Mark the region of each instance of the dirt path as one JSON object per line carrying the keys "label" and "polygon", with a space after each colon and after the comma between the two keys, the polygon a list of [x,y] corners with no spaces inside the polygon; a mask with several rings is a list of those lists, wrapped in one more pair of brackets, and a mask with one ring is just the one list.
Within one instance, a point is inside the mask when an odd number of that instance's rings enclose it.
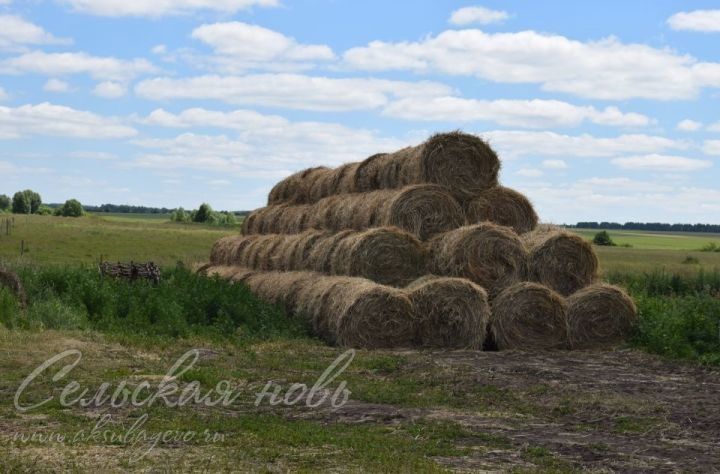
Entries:
{"label": "dirt path", "polygon": [[445,409],[412,409],[353,401],[337,411],[307,412],[299,416],[333,422],[380,423],[387,424],[420,420],[446,420],[461,424],[474,433],[496,437],[508,441],[507,446],[491,450],[479,447],[470,457],[437,459],[440,463],[452,469],[501,471],[532,466],[529,459],[537,466],[538,457],[548,458],[547,468],[605,470],[620,472],[720,472],[720,373],[687,364],[670,362],[643,353],[629,352],[577,352],[534,354],[515,352],[462,352],[422,354],[416,363],[428,365],[428,370],[444,369],[462,373],[468,384],[486,384],[501,393],[523,393],[522,402],[528,407],[517,412],[485,410],[479,412]]}

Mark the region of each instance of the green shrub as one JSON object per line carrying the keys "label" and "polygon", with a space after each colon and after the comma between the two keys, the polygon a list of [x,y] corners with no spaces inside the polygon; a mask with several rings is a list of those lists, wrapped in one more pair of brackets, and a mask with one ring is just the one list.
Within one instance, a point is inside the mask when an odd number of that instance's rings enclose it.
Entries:
{"label": "green shrub", "polygon": [[612,240],[610,236],[607,231],[601,231],[596,234],[593,239],[593,244],[601,246],[614,246],[616,245]]}
{"label": "green shrub", "polygon": [[713,242],[710,242],[701,248],[700,251],[707,252],[720,252],[720,245],[717,244]]}

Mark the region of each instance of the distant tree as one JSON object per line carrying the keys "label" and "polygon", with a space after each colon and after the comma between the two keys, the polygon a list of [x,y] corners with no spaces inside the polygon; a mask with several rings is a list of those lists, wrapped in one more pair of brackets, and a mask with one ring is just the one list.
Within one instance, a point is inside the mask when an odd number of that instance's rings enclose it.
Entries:
{"label": "distant tree", "polygon": [[616,245],[611,238],[607,231],[601,231],[596,234],[593,239],[593,244],[601,246],[614,246]]}
{"label": "distant tree", "polygon": [[209,222],[213,220],[213,211],[210,205],[206,203],[204,203],[193,213],[192,218],[193,222],[197,222],[202,223]]}
{"label": "distant tree", "polygon": [[42,200],[40,194],[29,189],[22,192],[26,194],[27,199],[30,204],[30,213],[36,214],[42,204]]}
{"label": "distant tree", "polygon": [[60,209],[62,209],[61,214],[66,217],[81,217],[84,213],[83,207],[79,201],[75,199],[68,199]]}
{"label": "distant tree", "polygon": [[10,210],[12,201],[11,200],[7,195],[2,194],[1,196],[0,194],[0,211],[6,211]]}
{"label": "distant tree", "polygon": [[171,221],[178,222],[186,222],[190,220],[190,217],[188,213],[181,207],[173,211],[170,217]]}
{"label": "distant tree", "polygon": [[12,212],[16,214],[29,214],[31,211],[31,205],[26,194],[23,192],[19,191],[14,194],[12,201]]}

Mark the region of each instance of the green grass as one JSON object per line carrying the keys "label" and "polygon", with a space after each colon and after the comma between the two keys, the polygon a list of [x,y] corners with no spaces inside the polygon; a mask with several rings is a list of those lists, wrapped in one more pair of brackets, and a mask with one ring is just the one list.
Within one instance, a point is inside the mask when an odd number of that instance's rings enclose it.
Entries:
{"label": "green grass", "polygon": [[15,216],[15,226],[10,236],[0,233],[0,259],[16,259],[20,256],[21,241],[25,242],[26,252],[22,259],[31,262],[46,264],[73,264],[98,262],[101,256],[104,260],[140,261],[153,261],[161,265],[173,265],[180,260],[189,265],[195,262],[207,261],[212,244],[221,237],[238,233],[238,228],[227,228],[211,227],[198,224],[183,224],[157,218],[153,215],[138,215],[108,216],[100,214],[74,218],[66,218],[50,216]]}
{"label": "green grass", "polygon": [[646,250],[699,250],[705,245],[712,242],[720,245],[720,234],[706,233],[658,232],[638,231],[595,229],[569,229],[589,240],[591,240],[600,231],[605,230],[609,233],[611,238],[618,246],[627,245],[632,245],[632,248]]}

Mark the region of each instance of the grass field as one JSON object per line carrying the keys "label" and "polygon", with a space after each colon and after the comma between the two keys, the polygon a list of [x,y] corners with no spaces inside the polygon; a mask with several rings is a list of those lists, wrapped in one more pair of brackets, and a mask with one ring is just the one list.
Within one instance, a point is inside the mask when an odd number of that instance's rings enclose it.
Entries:
{"label": "grass field", "polygon": [[44,264],[73,264],[98,262],[101,256],[104,260],[141,261],[153,261],[161,265],[174,265],[178,260],[188,264],[207,260],[211,246],[218,238],[239,232],[237,228],[211,227],[197,224],[174,223],[154,215],[114,215],[99,214],[76,218],[31,215],[15,216],[15,224],[10,236],[5,235],[4,229],[0,236],[0,258],[14,259],[20,256],[21,241],[25,242],[26,253],[23,258],[28,261]]}
{"label": "grass field", "polygon": [[[256,403],[258,395],[270,381],[282,397],[293,383],[311,386],[344,350],[328,346],[312,337],[304,322],[288,319],[282,310],[259,301],[242,286],[198,276],[176,262],[206,262],[214,240],[239,230],[170,222],[157,216],[103,215],[75,219],[17,215],[11,237],[0,235],[0,260],[18,272],[27,288],[30,306],[23,312],[5,289],[0,294],[0,472],[113,471],[192,471],[317,472],[443,472],[447,470],[510,472],[571,472],[612,468],[619,471],[710,471],[720,463],[717,441],[720,431],[719,373],[707,368],[720,366],[720,273],[720,254],[696,250],[719,236],[610,232],[615,242],[634,246],[596,248],[606,277],[630,289],[640,309],[641,322],[634,337],[618,351],[559,351],[547,353],[454,351],[357,351],[354,361],[327,390],[346,382],[350,401],[339,409],[324,405]],[[71,379],[93,394],[103,383],[134,390],[145,384],[157,391],[168,368],[188,349],[198,349],[198,362],[177,381],[184,390],[196,382],[204,393],[226,381],[238,397],[230,406],[154,406],[61,404],[58,397]],[[101,255],[110,260],[153,260],[164,266],[162,282],[158,286],[101,279],[92,265]],[[81,351],[82,360],[69,377],[53,380],[61,364],[34,381],[22,395],[25,402],[39,402],[53,396],[49,403],[24,413],[15,409],[13,397],[27,375],[48,357],[69,349]],[[25,240],[31,250],[19,259],[20,240]],[[89,436],[103,419],[108,423],[99,435]],[[698,258],[698,264],[681,263],[689,255]],[[588,239],[597,231],[577,231]]]}

